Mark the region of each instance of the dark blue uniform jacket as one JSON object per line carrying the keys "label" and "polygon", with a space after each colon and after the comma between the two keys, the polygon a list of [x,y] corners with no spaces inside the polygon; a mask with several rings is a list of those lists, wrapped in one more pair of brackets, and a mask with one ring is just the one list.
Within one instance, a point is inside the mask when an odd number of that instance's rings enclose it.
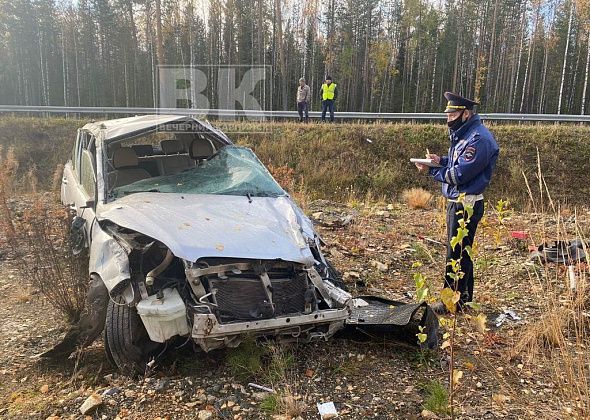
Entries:
{"label": "dark blue uniform jacket", "polygon": [[447,156],[441,157],[441,168],[430,168],[429,173],[438,181],[442,183],[442,192],[445,197],[451,199],[457,199],[460,193],[471,194],[481,194],[489,184],[495,166],[499,151],[498,145],[492,134],[482,123],[479,115],[474,115],[456,131],[450,131],[450,148]]}

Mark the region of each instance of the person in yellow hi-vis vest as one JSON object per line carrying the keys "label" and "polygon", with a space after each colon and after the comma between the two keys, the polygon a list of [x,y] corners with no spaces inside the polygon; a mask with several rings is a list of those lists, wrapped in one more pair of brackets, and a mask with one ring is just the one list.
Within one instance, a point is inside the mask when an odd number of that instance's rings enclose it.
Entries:
{"label": "person in yellow hi-vis vest", "polygon": [[326,111],[329,110],[330,114],[330,122],[334,122],[334,106],[337,95],[337,84],[332,82],[332,77],[327,75],[325,81],[322,85],[320,90],[320,94],[322,101],[322,111],[321,118],[322,122],[325,122]]}

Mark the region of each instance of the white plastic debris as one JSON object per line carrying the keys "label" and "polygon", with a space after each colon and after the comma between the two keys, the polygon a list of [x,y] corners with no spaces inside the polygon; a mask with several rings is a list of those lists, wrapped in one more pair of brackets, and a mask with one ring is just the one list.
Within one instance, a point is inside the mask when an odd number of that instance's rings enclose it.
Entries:
{"label": "white plastic debris", "polygon": [[271,393],[275,393],[277,392],[273,389],[263,386],[253,383],[248,383],[248,386],[257,389],[267,392]]}
{"label": "white plastic debris", "polygon": [[353,300],[353,307],[355,308],[364,307],[369,305],[369,303],[364,300],[360,298],[356,298],[354,299]]}
{"label": "white plastic debris", "polygon": [[500,327],[502,325],[508,320],[515,321],[519,321],[523,319],[515,313],[513,310],[507,309],[505,309],[495,320],[495,325],[496,327]]}
{"label": "white plastic debris", "polygon": [[325,403],[317,403],[318,411],[322,420],[338,417],[338,415],[337,411],[333,402],[329,402]]}
{"label": "white plastic debris", "polygon": [[568,274],[569,286],[571,291],[575,291],[577,286],[577,281],[576,277],[575,268],[573,265],[569,265],[568,268]]}

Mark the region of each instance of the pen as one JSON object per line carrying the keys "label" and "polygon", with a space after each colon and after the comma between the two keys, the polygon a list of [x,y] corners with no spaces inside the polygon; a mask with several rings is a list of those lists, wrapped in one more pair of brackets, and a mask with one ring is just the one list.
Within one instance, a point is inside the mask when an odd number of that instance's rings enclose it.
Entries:
{"label": "pen", "polygon": [[430,149],[426,148],[426,157],[428,158],[430,154],[429,150]]}

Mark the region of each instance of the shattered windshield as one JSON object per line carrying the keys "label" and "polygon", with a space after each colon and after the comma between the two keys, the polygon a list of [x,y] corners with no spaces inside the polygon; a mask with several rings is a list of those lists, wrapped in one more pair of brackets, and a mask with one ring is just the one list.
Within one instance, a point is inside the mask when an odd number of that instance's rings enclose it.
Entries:
{"label": "shattered windshield", "polygon": [[115,188],[111,191],[111,198],[115,199],[132,193],[145,192],[232,195],[239,195],[257,197],[274,197],[286,194],[250,149],[236,146],[226,146],[206,161],[199,163],[195,166],[177,174],[148,178]]}

